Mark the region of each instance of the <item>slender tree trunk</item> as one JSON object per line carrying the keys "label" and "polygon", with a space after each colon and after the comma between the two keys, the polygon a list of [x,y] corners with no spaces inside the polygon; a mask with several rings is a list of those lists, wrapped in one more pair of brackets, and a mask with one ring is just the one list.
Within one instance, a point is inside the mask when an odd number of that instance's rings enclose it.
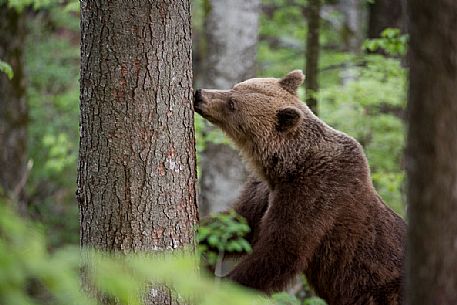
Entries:
{"label": "slender tree trunk", "polygon": [[378,38],[383,30],[387,28],[399,28],[404,30],[404,19],[405,15],[404,2],[403,0],[376,0],[369,4],[368,31],[368,38]]}
{"label": "slender tree trunk", "polygon": [[339,5],[339,10],[342,12],[344,20],[343,19],[342,38],[345,50],[354,54],[359,54],[361,50],[361,46],[363,41],[364,32],[363,31],[364,27],[363,18],[365,15],[363,8],[363,4],[358,0],[340,0]]}
{"label": "slender tree trunk", "polygon": [[[365,24],[364,24],[366,13],[365,9],[366,5],[359,0],[340,0],[339,5],[339,9],[343,16],[343,23],[340,32],[344,50],[355,56],[360,55],[362,43],[364,38],[365,28]],[[356,78],[355,71],[353,67],[353,63],[348,63],[341,71],[341,76],[342,84],[345,85]]]}
{"label": "slender tree trunk", "polygon": [[306,52],[305,56],[306,66],[306,78],[305,82],[306,96],[306,103],[311,110],[317,115],[318,113],[318,103],[316,95],[319,89],[319,85],[318,76],[319,78],[318,70],[320,47],[319,39],[320,37],[320,20],[321,0],[309,0],[307,9],[308,31],[306,43]]}
{"label": "slender tree trunk", "polygon": [[457,304],[457,126],[457,37],[455,33],[457,16],[457,3],[453,0],[442,0],[432,1],[410,0],[408,6],[410,38],[409,59],[410,67],[409,122],[407,154],[409,230],[407,304],[416,305],[453,305]]}
{"label": "slender tree trunk", "polygon": [[[192,245],[194,228],[197,220],[197,211],[195,193],[195,157],[192,100],[192,91],[190,1],[121,1],[93,0],[81,2],[81,79],[80,83],[81,133],[78,184],[78,200],[80,205],[82,246],[124,253],[142,251],[172,250]],[[166,290],[154,290],[147,298],[147,304],[175,304]]]}
{"label": "slender tree trunk", "polygon": [[23,67],[23,52],[25,36],[25,15],[17,12],[14,8],[8,8],[6,4],[0,4],[0,59],[10,64],[14,72],[14,77],[10,80],[5,73],[0,73],[0,144],[1,148],[0,157],[0,187],[6,195],[18,201],[20,212],[25,213],[26,209],[24,197],[24,190],[27,172],[27,127],[28,117],[27,106],[25,96],[25,91]]}
{"label": "slender tree trunk", "polygon": [[[234,0],[230,1],[218,0],[206,0],[206,15],[204,27],[205,33],[205,59],[201,81],[201,87],[208,88],[229,89],[236,83],[255,76],[255,68],[256,48],[258,36],[258,19],[260,7],[260,0]],[[201,211],[203,215],[213,212],[225,210],[238,194],[246,176],[244,166],[237,152],[226,144],[217,144],[208,142],[202,154],[202,176],[200,180],[201,192],[200,203]],[[210,132],[211,128],[208,128],[206,132]]]}

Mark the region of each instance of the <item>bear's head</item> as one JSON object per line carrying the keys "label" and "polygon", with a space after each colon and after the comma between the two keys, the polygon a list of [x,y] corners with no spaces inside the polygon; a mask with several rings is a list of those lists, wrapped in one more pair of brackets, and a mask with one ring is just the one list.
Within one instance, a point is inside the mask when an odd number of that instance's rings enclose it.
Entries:
{"label": "bear's head", "polygon": [[237,84],[231,90],[220,90],[200,89],[195,92],[194,105],[195,111],[220,128],[231,138],[240,149],[246,159],[259,168],[272,166],[264,163],[277,163],[286,158],[290,161],[291,149],[300,150],[300,146],[304,144],[302,134],[307,128],[307,121],[312,121],[315,117],[306,105],[300,101],[297,95],[297,90],[304,80],[304,76],[301,70],[296,70],[289,73],[284,78],[253,78]]}
{"label": "bear's head", "polygon": [[196,91],[194,101],[194,109],[205,118],[222,129],[231,138],[239,145],[247,141],[256,142],[263,137],[270,138],[283,136],[291,132],[302,122],[304,114],[303,105],[299,100],[296,93],[299,86],[303,83],[304,75],[299,69],[291,72],[282,79],[270,78],[253,78],[237,84],[231,90],[218,90],[200,89]]}

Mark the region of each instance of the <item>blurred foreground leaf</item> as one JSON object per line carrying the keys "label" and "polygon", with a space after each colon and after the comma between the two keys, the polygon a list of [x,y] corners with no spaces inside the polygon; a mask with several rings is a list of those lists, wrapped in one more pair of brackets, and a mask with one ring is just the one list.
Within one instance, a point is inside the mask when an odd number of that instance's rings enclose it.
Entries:
{"label": "blurred foreground leaf", "polygon": [[[218,304],[231,305],[253,305],[272,304],[272,300],[228,283],[217,283],[210,277],[202,274],[198,269],[198,259],[187,250],[161,253],[109,254],[93,250],[81,250],[76,247],[65,247],[49,253],[44,236],[36,225],[25,222],[12,212],[5,200],[0,200],[0,271],[0,304],[30,305],[43,304],[69,304],[86,305],[99,304],[94,295],[103,296],[120,304],[143,304],[142,294],[148,290],[163,289],[163,285],[170,287],[176,298],[184,299],[191,304],[202,305]],[[82,291],[80,284],[80,273],[82,269],[85,280],[93,285]],[[90,291],[91,295],[84,293],[85,290]]]}

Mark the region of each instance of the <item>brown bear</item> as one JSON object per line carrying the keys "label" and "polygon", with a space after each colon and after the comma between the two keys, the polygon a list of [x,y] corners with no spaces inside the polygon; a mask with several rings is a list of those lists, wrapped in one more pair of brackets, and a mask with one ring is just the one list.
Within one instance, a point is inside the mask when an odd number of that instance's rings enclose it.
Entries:
{"label": "brown bear", "polygon": [[405,251],[406,223],[386,206],[372,185],[368,164],[360,144],[353,138],[332,128],[317,117],[298,99],[296,91],[304,79],[303,72],[296,70],[281,79],[271,78],[253,78],[235,85],[231,90],[196,90],[194,103],[195,111],[222,129],[234,142],[252,170],[252,175],[235,205],[236,211],[246,218],[252,229],[251,241],[254,250],[241,261],[229,275],[230,279],[242,285],[268,293],[280,290],[298,273],[303,272],[319,296],[326,300],[329,305],[385,305],[402,304],[403,271]]}

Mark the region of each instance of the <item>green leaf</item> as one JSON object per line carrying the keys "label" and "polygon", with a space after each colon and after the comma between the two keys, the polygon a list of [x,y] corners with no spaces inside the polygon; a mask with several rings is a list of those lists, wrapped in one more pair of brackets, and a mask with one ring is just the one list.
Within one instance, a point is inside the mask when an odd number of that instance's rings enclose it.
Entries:
{"label": "green leaf", "polygon": [[210,237],[209,235],[208,241],[209,245],[213,246],[214,247],[218,247],[220,242],[219,237],[220,236],[215,235],[211,235]]}
{"label": "green leaf", "polygon": [[227,251],[242,252],[243,249],[239,242],[235,241],[231,241],[226,245],[226,249]]}
{"label": "green leaf", "polygon": [[197,238],[198,242],[200,242],[206,239],[211,233],[210,229],[209,228],[204,226],[200,226],[197,232]]}
{"label": "green leaf", "polygon": [[248,252],[252,251],[252,248],[248,241],[244,239],[239,239],[238,242],[244,251]]}
{"label": "green leaf", "polygon": [[6,74],[9,79],[12,79],[14,77],[14,73],[12,68],[9,64],[5,62],[0,59],[0,71]]}

